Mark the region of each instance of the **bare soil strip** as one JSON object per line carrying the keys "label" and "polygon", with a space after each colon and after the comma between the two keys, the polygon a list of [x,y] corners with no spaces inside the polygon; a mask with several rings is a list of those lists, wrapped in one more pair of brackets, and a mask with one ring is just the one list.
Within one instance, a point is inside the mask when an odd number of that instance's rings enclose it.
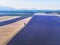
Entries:
{"label": "bare soil strip", "polygon": [[[7,45],[5,44],[9,42],[8,41],[12,39],[25,25],[23,24],[26,23],[27,24],[32,17],[30,17],[25,19],[24,19],[11,24],[4,26],[0,26],[0,45]],[[8,18],[8,17],[7,16],[7,18]],[[9,16],[9,18],[10,18],[10,17]]]}
{"label": "bare soil strip", "polygon": [[21,16],[3,16],[1,17],[0,18],[0,22],[4,21],[9,20],[20,17]]}

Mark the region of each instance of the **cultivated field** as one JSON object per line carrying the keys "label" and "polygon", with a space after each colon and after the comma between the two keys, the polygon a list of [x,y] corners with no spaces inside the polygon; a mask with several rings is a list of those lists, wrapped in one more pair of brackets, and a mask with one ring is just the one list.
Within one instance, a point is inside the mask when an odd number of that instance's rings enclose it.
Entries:
{"label": "cultivated field", "polygon": [[[0,45],[6,45],[8,43],[8,44],[12,44],[13,45],[13,44],[20,44],[23,45],[24,43],[27,44],[28,43],[28,45],[31,44],[31,41],[32,41],[32,44],[37,45],[38,44],[38,45],[41,45],[41,41],[43,45],[44,43],[46,43],[46,45],[47,45],[47,43],[49,43],[49,44],[55,44],[56,43],[58,44],[58,41],[60,41],[60,38],[59,38],[60,36],[59,35],[60,35],[60,31],[59,31],[60,30],[60,15],[57,15],[57,14],[45,14],[45,13],[35,13],[32,19],[32,15],[31,16],[29,15],[29,16],[25,16],[24,14],[23,16],[2,16],[0,17]],[[56,41],[53,41],[53,39],[55,40],[55,39],[59,39],[59,40]],[[22,32],[20,32],[22,30]],[[13,40],[11,40],[13,38]],[[27,27],[26,24],[27,24]],[[45,42],[48,41],[48,42]],[[29,22],[29,21],[31,21]],[[18,34],[16,35],[16,34]],[[51,36],[49,37],[49,36]],[[49,38],[47,39],[47,38]],[[59,33],[59,34],[58,34]],[[56,35],[57,35],[57,36]],[[17,39],[17,40],[16,39]],[[48,40],[49,39],[49,40]],[[15,41],[16,40],[16,41]],[[51,41],[50,41],[51,40]],[[9,43],[8,42],[9,42]],[[21,43],[22,42],[22,43]],[[52,43],[51,43],[52,42]]]}

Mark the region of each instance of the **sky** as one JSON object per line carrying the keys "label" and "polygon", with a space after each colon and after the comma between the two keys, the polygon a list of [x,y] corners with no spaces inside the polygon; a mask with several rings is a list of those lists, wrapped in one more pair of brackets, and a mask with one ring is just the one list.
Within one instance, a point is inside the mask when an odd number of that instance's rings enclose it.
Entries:
{"label": "sky", "polygon": [[53,10],[57,10],[58,9],[59,11],[60,7],[60,0],[0,0],[0,6],[10,7],[18,9],[25,9],[23,8],[28,9],[39,9],[43,10],[46,9]]}

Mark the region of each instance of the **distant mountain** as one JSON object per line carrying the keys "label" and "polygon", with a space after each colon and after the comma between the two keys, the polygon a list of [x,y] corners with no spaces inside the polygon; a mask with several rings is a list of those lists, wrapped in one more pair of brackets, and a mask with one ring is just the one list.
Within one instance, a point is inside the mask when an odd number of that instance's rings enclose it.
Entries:
{"label": "distant mountain", "polygon": [[0,6],[0,11],[13,11],[18,10],[10,7],[6,7]]}

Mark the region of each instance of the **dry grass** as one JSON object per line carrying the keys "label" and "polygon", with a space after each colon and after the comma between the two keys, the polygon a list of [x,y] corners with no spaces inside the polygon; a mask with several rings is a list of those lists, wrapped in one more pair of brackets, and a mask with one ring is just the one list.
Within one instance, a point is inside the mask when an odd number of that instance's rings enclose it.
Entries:
{"label": "dry grass", "polygon": [[0,26],[0,45],[7,45],[5,44],[9,42],[8,41],[12,39],[21,29],[25,26],[24,23],[28,23],[31,18],[31,17],[24,19],[11,24],[3,26]]}

